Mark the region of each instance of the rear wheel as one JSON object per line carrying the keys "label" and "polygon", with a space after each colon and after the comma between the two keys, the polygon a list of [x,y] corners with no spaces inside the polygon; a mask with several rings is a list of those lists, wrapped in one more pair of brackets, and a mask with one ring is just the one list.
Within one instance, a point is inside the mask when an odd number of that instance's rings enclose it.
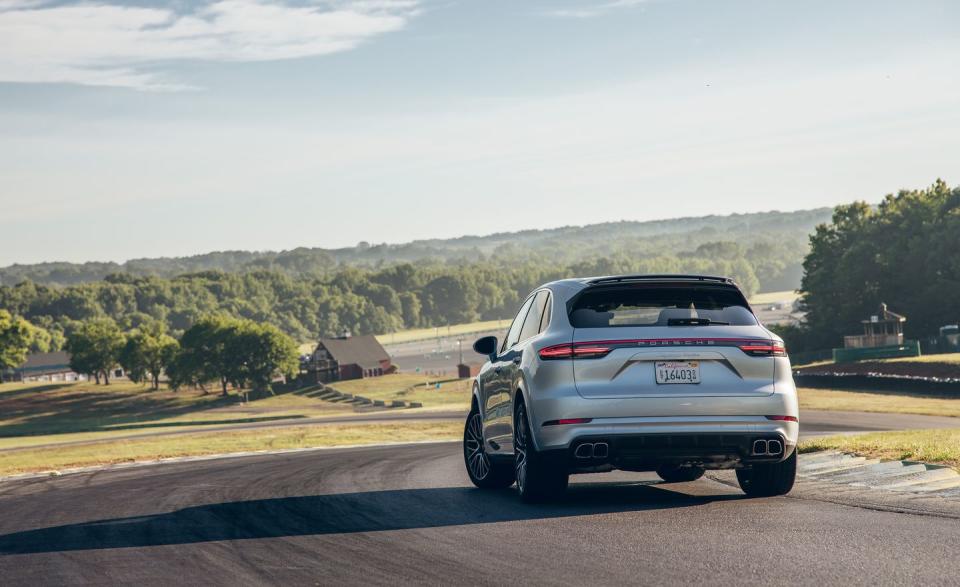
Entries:
{"label": "rear wheel", "polygon": [[537,450],[533,444],[527,415],[524,404],[519,400],[515,414],[514,429],[515,476],[520,497],[524,502],[541,502],[557,497],[565,491],[569,480],[569,475],[565,468],[559,466]]}
{"label": "rear wheel", "polygon": [[476,404],[474,404],[466,420],[464,432],[463,446],[465,466],[472,483],[479,488],[488,489],[494,489],[508,487],[514,483],[513,470],[509,462],[505,463],[493,462],[485,452],[483,438],[482,417]]}
{"label": "rear wheel", "polygon": [[742,490],[749,496],[757,497],[785,495],[792,489],[795,480],[797,459],[796,450],[787,459],[779,463],[754,465],[751,469],[736,470],[737,479]]}
{"label": "rear wheel", "polygon": [[700,467],[682,467],[665,465],[658,468],[656,472],[661,479],[668,483],[690,482],[698,479],[702,477],[704,473],[704,469]]}

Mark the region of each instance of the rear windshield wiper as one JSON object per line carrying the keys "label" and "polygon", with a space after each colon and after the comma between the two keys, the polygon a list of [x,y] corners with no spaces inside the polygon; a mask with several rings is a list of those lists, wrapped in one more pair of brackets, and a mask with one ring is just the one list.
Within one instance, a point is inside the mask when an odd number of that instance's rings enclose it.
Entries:
{"label": "rear windshield wiper", "polygon": [[719,325],[729,325],[729,322],[713,321],[707,318],[672,318],[667,321],[667,326],[696,326]]}

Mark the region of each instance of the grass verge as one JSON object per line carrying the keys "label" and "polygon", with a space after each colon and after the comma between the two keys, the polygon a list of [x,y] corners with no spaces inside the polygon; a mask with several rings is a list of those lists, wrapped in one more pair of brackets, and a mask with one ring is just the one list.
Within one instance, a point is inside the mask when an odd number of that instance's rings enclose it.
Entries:
{"label": "grass verge", "polygon": [[785,291],[759,293],[750,298],[749,303],[752,305],[760,305],[784,302],[792,303],[799,297],[799,293],[793,290],[787,290]]}
{"label": "grass verge", "polygon": [[510,319],[502,319],[429,328],[413,329],[379,335],[375,336],[381,344],[389,344],[409,342],[428,339],[499,330],[506,330],[510,324]]}
{"label": "grass verge", "polygon": [[268,421],[286,418],[321,417],[353,412],[350,406],[333,404],[295,393],[266,397],[245,403],[235,394],[227,397],[190,390],[172,391],[150,391],[144,386],[123,381],[103,387],[84,382],[71,384],[0,384],[0,448],[5,448],[53,442],[94,439],[164,430],[177,430]]}
{"label": "grass verge", "polygon": [[946,353],[942,354],[937,354],[925,355],[917,357],[901,357],[884,359],[880,359],[881,362],[896,363],[933,363],[960,364],[960,353]]}
{"label": "grass verge", "polygon": [[459,422],[411,422],[380,424],[337,424],[282,428],[265,430],[191,434],[180,436],[123,440],[97,445],[42,448],[0,454],[0,475],[50,471],[74,467],[93,466],[176,457],[209,455],[248,451],[341,446],[346,445],[435,440],[452,440],[461,438],[463,424]]}
{"label": "grass verge", "polygon": [[809,388],[799,388],[798,393],[800,409],[854,411],[960,417],[960,399],[955,399],[886,393],[857,392]]}
{"label": "grass verge", "polygon": [[883,432],[843,436],[835,436],[813,439],[801,442],[797,450],[802,453],[833,449],[881,459],[919,461],[947,465],[955,468],[960,467],[960,430],[918,430]]}
{"label": "grass verge", "polygon": [[417,374],[404,373],[387,375],[380,377],[337,382],[330,384],[336,390],[366,397],[373,400],[418,402],[422,403],[424,408],[445,409],[461,409],[465,411],[469,409],[471,388],[470,378],[443,382],[437,387],[438,378]]}

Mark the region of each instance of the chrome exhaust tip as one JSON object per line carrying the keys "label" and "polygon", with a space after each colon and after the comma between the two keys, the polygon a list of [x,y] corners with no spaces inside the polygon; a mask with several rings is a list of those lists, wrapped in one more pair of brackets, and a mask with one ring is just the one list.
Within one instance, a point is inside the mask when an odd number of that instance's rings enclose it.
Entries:
{"label": "chrome exhaust tip", "polygon": [[609,448],[607,442],[599,442],[593,445],[593,457],[600,459],[607,458],[609,454]]}
{"label": "chrome exhaust tip", "polygon": [[594,455],[594,445],[590,443],[583,443],[578,446],[575,450],[575,456],[580,459],[591,459]]}
{"label": "chrome exhaust tip", "polygon": [[783,449],[782,444],[779,440],[770,440],[767,444],[767,454],[774,456],[778,456],[782,453]]}
{"label": "chrome exhaust tip", "polygon": [[752,451],[753,455],[759,455],[763,456],[768,454],[768,442],[765,440],[759,439],[754,441]]}

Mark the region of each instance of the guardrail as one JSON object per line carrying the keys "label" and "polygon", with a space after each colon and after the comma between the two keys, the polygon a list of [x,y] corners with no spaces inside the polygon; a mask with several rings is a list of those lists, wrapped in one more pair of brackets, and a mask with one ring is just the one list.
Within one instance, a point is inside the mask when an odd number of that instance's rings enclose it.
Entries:
{"label": "guardrail", "polygon": [[897,345],[862,348],[839,348],[833,349],[833,359],[835,363],[839,363],[898,357],[916,357],[921,355],[920,345],[917,340],[907,340],[902,345]]}

